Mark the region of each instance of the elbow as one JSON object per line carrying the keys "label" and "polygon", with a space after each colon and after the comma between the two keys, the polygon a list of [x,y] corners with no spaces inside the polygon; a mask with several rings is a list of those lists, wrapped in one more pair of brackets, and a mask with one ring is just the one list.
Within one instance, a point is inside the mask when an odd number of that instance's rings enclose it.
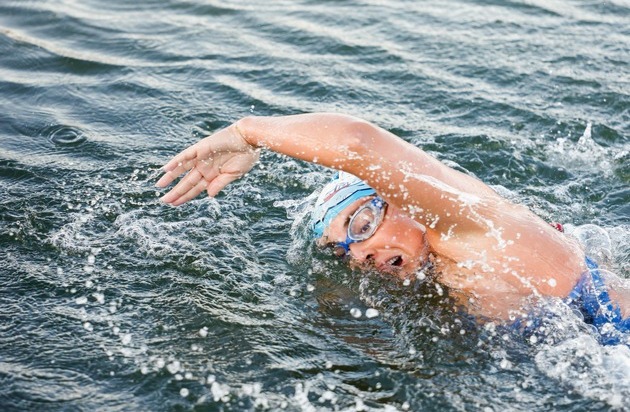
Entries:
{"label": "elbow", "polygon": [[345,116],[342,137],[344,146],[348,148],[349,153],[361,156],[367,155],[375,145],[377,139],[381,133],[381,129],[375,125],[364,120],[350,116]]}

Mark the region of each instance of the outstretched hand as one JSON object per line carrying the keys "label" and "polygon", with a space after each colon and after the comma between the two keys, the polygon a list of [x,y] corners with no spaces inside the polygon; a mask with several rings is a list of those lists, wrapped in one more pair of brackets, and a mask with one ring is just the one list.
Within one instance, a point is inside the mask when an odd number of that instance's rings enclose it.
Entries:
{"label": "outstretched hand", "polygon": [[176,207],[196,197],[205,190],[210,197],[214,196],[231,182],[243,176],[252,168],[259,158],[259,150],[248,143],[239,132],[236,127],[233,125],[203,139],[181,152],[172,159],[162,168],[165,173],[156,184],[157,187],[165,187],[184,173],[189,172],[172,189],[160,199],[164,202]]}

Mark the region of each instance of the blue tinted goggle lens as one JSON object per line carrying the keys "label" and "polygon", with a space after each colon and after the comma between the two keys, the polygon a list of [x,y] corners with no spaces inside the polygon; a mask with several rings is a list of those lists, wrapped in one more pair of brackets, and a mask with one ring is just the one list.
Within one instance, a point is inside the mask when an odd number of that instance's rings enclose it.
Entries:
{"label": "blue tinted goggle lens", "polygon": [[358,208],[350,218],[347,231],[347,237],[345,242],[339,242],[333,246],[333,251],[336,256],[343,257],[348,254],[350,244],[367,240],[374,234],[382,222],[385,212],[386,203],[380,197],[376,197]]}
{"label": "blue tinted goggle lens", "polygon": [[356,242],[369,239],[375,232],[379,226],[384,216],[384,202],[378,197],[358,208],[350,219],[348,226],[347,237]]}

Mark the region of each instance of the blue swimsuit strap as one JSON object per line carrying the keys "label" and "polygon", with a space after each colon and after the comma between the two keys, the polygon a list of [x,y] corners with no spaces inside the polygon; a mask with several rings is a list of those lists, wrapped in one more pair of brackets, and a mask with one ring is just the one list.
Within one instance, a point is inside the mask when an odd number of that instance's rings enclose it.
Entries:
{"label": "blue swimsuit strap", "polygon": [[571,292],[566,300],[570,303],[581,298],[586,313],[593,319],[593,323],[597,326],[611,322],[617,324],[623,321],[620,308],[612,303],[602,275],[597,264],[593,259],[586,257],[585,260],[588,270]]}

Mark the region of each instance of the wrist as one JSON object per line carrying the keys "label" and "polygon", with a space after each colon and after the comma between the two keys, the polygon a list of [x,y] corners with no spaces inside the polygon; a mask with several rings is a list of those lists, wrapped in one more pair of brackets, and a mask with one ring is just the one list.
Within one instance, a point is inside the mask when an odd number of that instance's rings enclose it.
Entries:
{"label": "wrist", "polygon": [[254,148],[259,148],[258,141],[250,134],[246,131],[248,130],[247,123],[251,122],[250,117],[246,117],[235,122],[232,126],[233,132],[238,136],[246,143],[250,146]]}

